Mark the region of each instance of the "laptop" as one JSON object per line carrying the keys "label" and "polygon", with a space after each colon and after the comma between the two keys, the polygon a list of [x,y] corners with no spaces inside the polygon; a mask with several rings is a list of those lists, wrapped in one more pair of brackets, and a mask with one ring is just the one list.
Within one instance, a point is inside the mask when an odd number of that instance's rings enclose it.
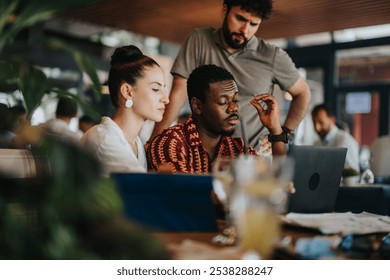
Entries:
{"label": "laptop", "polygon": [[346,156],[347,148],[304,146],[290,146],[288,154],[295,162],[295,169],[293,182],[296,190],[295,193],[289,195],[287,212],[306,213],[324,213],[333,212],[337,197]]}
{"label": "laptop", "polygon": [[213,232],[217,230],[215,207],[211,199],[212,185],[212,177],[208,175],[173,174],[161,173],[114,173],[110,175],[116,183],[124,204],[124,213],[126,217],[147,229],[155,231],[192,232]]}

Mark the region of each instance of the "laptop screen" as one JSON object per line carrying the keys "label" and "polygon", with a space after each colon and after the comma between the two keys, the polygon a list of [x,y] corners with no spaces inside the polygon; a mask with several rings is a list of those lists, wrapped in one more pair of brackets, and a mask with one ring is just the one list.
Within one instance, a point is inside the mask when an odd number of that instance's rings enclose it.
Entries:
{"label": "laptop screen", "polygon": [[333,212],[336,201],[339,188],[347,150],[347,148],[326,147],[306,146],[290,146],[288,155],[294,160],[295,166],[294,178],[293,180],[296,191],[289,196],[288,207],[288,212],[307,213],[320,213]]}
{"label": "laptop screen", "polygon": [[148,229],[156,231],[186,231],[211,232],[217,230],[215,208],[211,199],[212,185],[212,177],[208,175],[173,174],[153,173],[115,173],[110,175],[116,183],[121,197],[123,198],[125,216]]}

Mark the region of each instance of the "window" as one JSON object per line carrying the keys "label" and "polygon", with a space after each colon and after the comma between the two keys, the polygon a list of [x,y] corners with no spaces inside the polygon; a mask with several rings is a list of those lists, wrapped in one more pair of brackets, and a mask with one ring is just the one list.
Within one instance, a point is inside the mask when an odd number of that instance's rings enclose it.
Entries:
{"label": "window", "polygon": [[345,85],[350,86],[370,84],[379,82],[390,83],[390,45],[383,45],[385,46],[380,46],[361,48],[342,50],[336,51],[336,59],[337,71],[336,80],[337,84],[341,86]]}

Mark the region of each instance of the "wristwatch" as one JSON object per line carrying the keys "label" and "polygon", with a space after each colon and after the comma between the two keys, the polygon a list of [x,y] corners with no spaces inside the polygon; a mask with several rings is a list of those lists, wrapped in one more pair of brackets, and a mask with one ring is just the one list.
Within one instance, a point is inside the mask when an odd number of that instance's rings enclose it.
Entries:
{"label": "wristwatch", "polygon": [[288,143],[293,139],[294,135],[294,131],[291,130],[285,127],[282,127],[283,131],[282,134],[277,135],[269,134],[268,137],[268,141],[271,142],[281,142]]}

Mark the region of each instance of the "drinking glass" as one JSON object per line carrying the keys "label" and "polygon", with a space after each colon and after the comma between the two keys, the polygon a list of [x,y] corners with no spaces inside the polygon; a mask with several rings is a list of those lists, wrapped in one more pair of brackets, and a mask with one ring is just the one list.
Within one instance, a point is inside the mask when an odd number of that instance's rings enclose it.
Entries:
{"label": "drinking glass", "polygon": [[225,220],[222,225],[222,233],[217,235],[213,240],[213,242],[222,244],[227,245],[231,245],[235,243],[236,233],[235,229],[232,225],[230,214],[230,198],[232,190],[234,180],[233,167],[233,163],[234,159],[230,157],[219,157],[216,158],[212,167],[213,185],[213,189],[220,203],[223,205]]}
{"label": "drinking glass", "polygon": [[284,213],[289,185],[292,179],[293,173],[293,163],[291,159],[287,157],[281,157],[265,158],[259,157],[248,156],[238,158],[234,163],[234,170],[235,186],[231,201],[231,211],[237,230],[239,243],[245,252],[252,255],[255,254],[258,258],[263,259],[269,258],[279,237],[279,215]]}

